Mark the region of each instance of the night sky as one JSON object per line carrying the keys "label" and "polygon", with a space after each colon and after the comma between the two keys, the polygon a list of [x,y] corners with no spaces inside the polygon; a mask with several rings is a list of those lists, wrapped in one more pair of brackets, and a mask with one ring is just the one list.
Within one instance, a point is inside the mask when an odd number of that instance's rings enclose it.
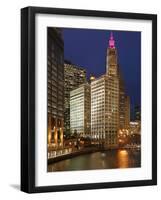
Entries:
{"label": "night sky", "polygon": [[[87,77],[89,78],[90,74],[94,75],[94,76],[98,77],[106,72],[106,53],[111,30],[105,30],[83,29],[79,29],[63,28],[64,46],[64,58],[68,60],[74,64],[84,67],[87,71]],[[118,55],[118,61],[125,84],[126,92],[130,97],[131,106],[132,111],[135,105],[140,105],[141,99],[141,32],[119,31],[112,31],[115,41],[115,45],[117,49]]]}

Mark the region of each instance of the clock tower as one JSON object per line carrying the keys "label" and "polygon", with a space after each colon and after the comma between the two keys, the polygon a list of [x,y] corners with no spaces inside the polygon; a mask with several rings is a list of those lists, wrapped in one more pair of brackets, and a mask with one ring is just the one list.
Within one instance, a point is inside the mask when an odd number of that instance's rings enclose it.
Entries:
{"label": "clock tower", "polygon": [[106,73],[108,73],[108,75],[113,76],[117,76],[118,74],[118,70],[117,66],[118,66],[117,54],[117,50],[115,46],[115,41],[113,35],[113,34],[111,31],[110,38],[108,44],[107,52],[106,63]]}

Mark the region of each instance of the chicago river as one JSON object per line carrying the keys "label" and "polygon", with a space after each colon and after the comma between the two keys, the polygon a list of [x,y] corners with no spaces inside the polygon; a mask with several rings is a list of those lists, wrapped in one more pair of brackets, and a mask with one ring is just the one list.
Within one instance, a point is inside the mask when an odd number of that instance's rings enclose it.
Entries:
{"label": "chicago river", "polygon": [[81,170],[103,169],[107,169],[124,168],[134,168],[141,167],[141,156],[140,149],[120,149],[116,150],[111,150],[99,152],[96,152],[78,156],[68,159],[53,163],[48,165],[48,172],[62,171]]}

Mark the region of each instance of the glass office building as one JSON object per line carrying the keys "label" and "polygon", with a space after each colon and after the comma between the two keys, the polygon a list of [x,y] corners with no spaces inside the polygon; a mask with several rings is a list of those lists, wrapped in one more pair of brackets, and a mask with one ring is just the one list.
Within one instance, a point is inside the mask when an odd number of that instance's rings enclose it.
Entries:
{"label": "glass office building", "polygon": [[71,134],[70,127],[70,91],[71,91],[79,87],[79,85],[80,85],[86,82],[86,70],[83,68],[79,66],[73,64],[68,61],[65,61],[64,66],[64,131],[65,135],[69,135]]}
{"label": "glass office building", "polygon": [[90,135],[90,128],[91,112],[91,108],[90,101],[91,103],[90,94],[90,85],[87,83],[81,85],[76,89],[71,91],[70,94],[70,124],[71,132],[72,134],[76,134],[80,136],[86,136]]}

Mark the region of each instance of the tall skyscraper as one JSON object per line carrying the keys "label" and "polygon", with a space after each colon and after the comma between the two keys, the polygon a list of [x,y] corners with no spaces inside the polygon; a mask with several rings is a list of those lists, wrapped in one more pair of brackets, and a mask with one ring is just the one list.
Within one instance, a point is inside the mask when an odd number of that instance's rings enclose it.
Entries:
{"label": "tall skyscraper", "polygon": [[70,133],[70,91],[71,91],[79,87],[79,85],[80,85],[86,82],[86,70],[83,68],[73,64],[68,61],[65,61],[64,66],[64,133],[67,135],[71,134]]}
{"label": "tall skyscraper", "polygon": [[109,44],[107,49],[106,66],[106,74],[99,78],[92,81],[91,84],[91,134],[93,138],[104,141],[104,144],[108,146],[109,147],[115,147],[118,145],[117,138],[117,134],[119,127],[119,81],[118,70],[117,51],[115,47],[115,41],[112,34],[111,35],[109,40]]}
{"label": "tall skyscraper", "polygon": [[61,29],[48,27],[47,30],[47,88],[47,96],[48,108],[47,106],[48,114],[48,145],[57,146],[62,146],[63,144],[63,139],[64,107],[64,43],[62,38]]}
{"label": "tall skyscraper", "polygon": [[90,135],[90,124],[91,112],[91,108],[90,89],[90,85],[87,83],[81,85],[76,89],[71,91],[70,94],[70,126],[72,134],[76,134],[78,135],[85,136]]}
{"label": "tall skyscraper", "polygon": [[127,129],[129,125],[130,119],[130,97],[126,95],[124,82],[118,62],[117,50],[115,46],[115,41],[112,33],[111,32],[109,43],[109,47],[107,50],[107,61],[106,68],[108,72],[108,75],[115,77],[119,80],[119,129]]}

